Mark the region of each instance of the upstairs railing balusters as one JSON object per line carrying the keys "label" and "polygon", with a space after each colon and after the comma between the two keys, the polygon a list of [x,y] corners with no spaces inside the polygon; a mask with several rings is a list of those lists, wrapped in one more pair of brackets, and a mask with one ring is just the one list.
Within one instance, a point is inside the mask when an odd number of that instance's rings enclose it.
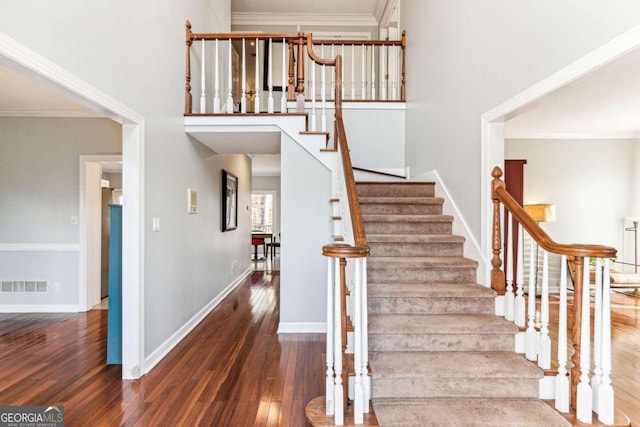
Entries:
{"label": "upstairs railing balusters", "polygon": [[371,99],[374,100],[376,99],[376,90],[375,81],[376,77],[375,68],[375,45],[372,45],[371,48]]}
{"label": "upstairs railing balusters", "polygon": [[364,100],[366,99],[366,49],[364,44],[362,44],[361,59],[361,99]]}
{"label": "upstairs railing balusters", "polygon": [[241,95],[241,113],[246,114],[247,110],[246,101],[247,103],[246,94],[246,41],[243,37],[242,42],[242,66],[241,64],[242,72]]}
{"label": "upstairs railing balusters", "polygon": [[[321,131],[325,132],[327,124],[326,119],[326,88],[325,71],[326,65],[322,63],[321,68]],[[324,43],[321,47],[321,57],[324,58]]]}
{"label": "upstairs railing balusters", "polygon": [[567,366],[567,256],[562,254],[561,259],[559,301],[558,334],[558,373],[556,377],[555,392],[555,408],[559,411],[565,413],[569,413],[569,407],[570,387]]}
{"label": "upstairs railing balusters", "polygon": [[354,100],[356,99],[356,94],[355,87],[356,83],[355,76],[355,63],[356,49],[355,44],[352,44],[351,65],[351,99]]}
{"label": "upstairs railing balusters", "polygon": [[220,107],[219,84],[219,61],[216,59],[219,58],[219,41],[217,38],[215,41],[215,47],[214,70],[215,74],[214,89],[213,112],[216,113],[220,113]]}
{"label": "upstairs railing balusters", "polygon": [[541,322],[541,326],[539,335],[538,352],[538,365],[543,369],[550,369],[551,365],[551,341],[549,335],[549,259],[548,252],[543,249],[543,268],[542,275],[541,298],[541,310],[540,314]]}
{"label": "upstairs railing balusters", "polygon": [[280,112],[283,113],[287,111],[287,90],[285,89],[286,77],[286,48],[287,46],[285,37],[282,40],[282,55],[281,86],[281,95]]}
{"label": "upstairs railing balusters", "polygon": [[233,113],[234,109],[233,94],[233,71],[232,66],[233,62],[232,51],[232,43],[229,37],[228,58],[228,94],[227,101],[226,105],[227,113]]}
{"label": "upstairs railing balusters", "polygon": [[268,62],[267,66],[268,80],[268,113],[274,113],[273,84],[273,39],[269,37],[268,50]]}
{"label": "upstairs railing balusters", "polygon": [[380,98],[382,100],[387,100],[387,81],[388,77],[387,68],[387,46],[385,45],[381,46],[380,59],[381,59],[380,68],[380,83],[381,81]]}
{"label": "upstairs railing balusters", "polygon": [[[341,45],[341,53],[343,60],[341,67],[341,75],[344,76],[345,76],[345,67],[344,63],[345,53],[345,45],[343,42]],[[341,86],[341,95],[344,100],[345,94],[345,85],[344,82]]]}
{"label": "upstairs railing balusters", "polygon": [[514,260],[512,248],[513,248],[513,231],[511,214],[506,210],[504,216],[507,223],[507,250],[505,254],[507,260],[506,273],[506,289],[504,301],[505,301],[505,318],[508,320],[513,321],[515,316],[515,300],[513,283],[514,279]]}
{"label": "upstairs railing balusters", "polygon": [[206,113],[206,84],[205,75],[206,77],[205,68],[206,63],[205,52],[205,40],[202,40],[201,47],[201,86],[200,109],[200,113]]}
{"label": "upstairs railing balusters", "polygon": [[260,105],[260,94],[261,90],[260,85],[259,62],[259,40],[257,37],[255,43],[256,48],[255,57],[255,68],[254,81],[255,87],[254,110],[255,113],[260,113],[261,110]]}

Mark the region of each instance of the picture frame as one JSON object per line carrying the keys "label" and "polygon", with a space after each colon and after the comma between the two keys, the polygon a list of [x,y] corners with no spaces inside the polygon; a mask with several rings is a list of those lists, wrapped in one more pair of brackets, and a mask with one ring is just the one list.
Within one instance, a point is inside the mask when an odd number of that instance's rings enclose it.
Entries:
{"label": "picture frame", "polygon": [[238,178],[225,170],[222,170],[222,190],[221,194],[222,198],[222,232],[233,230],[237,228],[238,220]]}

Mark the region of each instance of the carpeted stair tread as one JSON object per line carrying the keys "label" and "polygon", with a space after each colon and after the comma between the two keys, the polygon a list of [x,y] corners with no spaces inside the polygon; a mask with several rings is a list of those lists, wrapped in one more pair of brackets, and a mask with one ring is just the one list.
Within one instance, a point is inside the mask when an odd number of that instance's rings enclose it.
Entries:
{"label": "carpeted stair tread", "polygon": [[369,257],[368,260],[369,267],[373,268],[380,267],[436,267],[449,267],[454,268],[458,267],[465,268],[476,268],[479,264],[475,261],[467,258],[459,257],[417,257]]}
{"label": "carpeted stair tread", "polygon": [[376,416],[381,427],[503,427],[507,426],[516,427],[552,427],[571,426],[562,416],[545,403],[537,399],[511,398],[432,398],[430,399],[374,399],[374,404]]}
{"label": "carpeted stair tread", "polygon": [[367,214],[362,216],[363,222],[391,222],[395,223],[399,222],[408,223],[434,222],[435,223],[453,223],[453,217],[449,215],[420,215],[416,214],[406,215],[382,214]]}
{"label": "carpeted stair tread", "polygon": [[509,322],[491,314],[484,315],[470,314],[369,314],[369,335],[398,334],[442,335],[453,334],[476,334],[496,335],[500,334],[511,335],[517,333],[518,329],[513,322]]}
{"label": "carpeted stair tread", "polygon": [[395,297],[421,297],[432,298],[457,297],[461,298],[484,297],[495,298],[496,292],[490,288],[485,287],[481,285],[472,283],[372,283],[368,283],[368,296],[372,298]]}
{"label": "carpeted stair tread", "polygon": [[360,205],[365,204],[433,204],[440,205],[444,203],[444,199],[439,197],[424,197],[402,196],[364,196],[359,198]]}
{"label": "carpeted stair tread", "polygon": [[452,235],[432,234],[367,234],[367,239],[368,243],[396,243],[394,242],[403,243],[448,243],[452,242],[457,243],[464,243],[465,239],[461,236]]}
{"label": "carpeted stair tread", "polygon": [[504,379],[515,378],[538,379],[543,377],[543,371],[521,355],[511,352],[457,352],[372,352],[370,356],[370,365],[376,379],[399,378],[471,378]]}

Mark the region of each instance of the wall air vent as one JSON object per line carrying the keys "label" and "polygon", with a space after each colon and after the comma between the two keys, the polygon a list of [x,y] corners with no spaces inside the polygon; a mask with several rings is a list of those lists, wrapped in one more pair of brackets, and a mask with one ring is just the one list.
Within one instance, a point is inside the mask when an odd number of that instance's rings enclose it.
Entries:
{"label": "wall air vent", "polygon": [[44,280],[0,280],[0,293],[44,293],[49,291],[48,281]]}

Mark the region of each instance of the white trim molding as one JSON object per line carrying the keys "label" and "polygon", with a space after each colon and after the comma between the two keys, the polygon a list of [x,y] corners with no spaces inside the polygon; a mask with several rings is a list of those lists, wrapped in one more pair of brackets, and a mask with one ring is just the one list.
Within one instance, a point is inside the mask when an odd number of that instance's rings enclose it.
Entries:
{"label": "white trim molding", "polygon": [[76,313],[80,311],[78,304],[2,304],[0,307],[0,313]]}
{"label": "white trim molding", "polygon": [[253,271],[251,267],[241,274],[219,294],[206,305],[173,334],[150,355],[146,358],[144,366],[144,373],[148,373],[152,369],[174,348],[221,302],[230,293]]}
{"label": "white trim molding", "polygon": [[326,322],[280,322],[277,333],[279,334],[298,333],[326,333],[327,331]]}
{"label": "white trim molding", "polygon": [[377,27],[378,23],[375,17],[369,14],[318,14],[282,13],[263,13],[241,12],[235,12],[231,14],[231,26],[242,25],[260,26],[277,25],[291,25],[295,26],[306,25],[314,25],[355,27],[362,26]]}

